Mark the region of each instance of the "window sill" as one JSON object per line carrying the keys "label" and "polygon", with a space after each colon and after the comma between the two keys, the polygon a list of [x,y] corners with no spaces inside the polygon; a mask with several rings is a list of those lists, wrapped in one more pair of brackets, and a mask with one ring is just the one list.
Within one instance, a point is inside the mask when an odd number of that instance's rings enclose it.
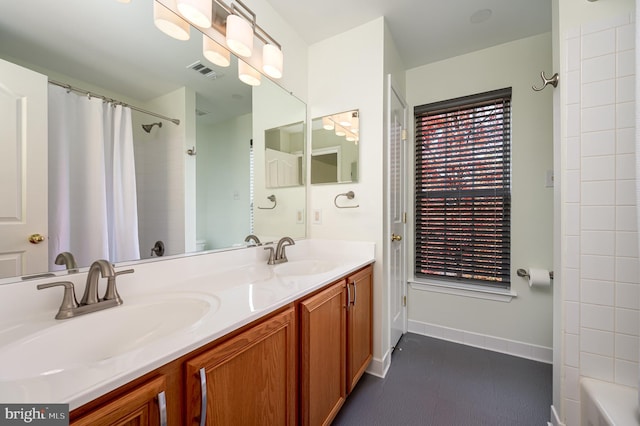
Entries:
{"label": "window sill", "polygon": [[509,289],[498,289],[459,284],[449,283],[434,281],[429,281],[417,279],[410,279],[409,283],[412,289],[460,296],[504,302],[510,302],[513,298],[517,297],[517,293]]}

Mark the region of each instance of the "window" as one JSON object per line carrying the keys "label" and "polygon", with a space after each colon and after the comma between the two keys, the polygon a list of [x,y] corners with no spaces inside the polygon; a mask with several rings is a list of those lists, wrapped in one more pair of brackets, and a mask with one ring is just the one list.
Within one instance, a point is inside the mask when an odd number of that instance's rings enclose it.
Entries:
{"label": "window", "polygon": [[420,278],[435,278],[469,284],[481,284],[509,289],[510,277],[510,131],[511,88],[489,92],[416,107],[414,111],[416,126],[415,233],[415,277]]}

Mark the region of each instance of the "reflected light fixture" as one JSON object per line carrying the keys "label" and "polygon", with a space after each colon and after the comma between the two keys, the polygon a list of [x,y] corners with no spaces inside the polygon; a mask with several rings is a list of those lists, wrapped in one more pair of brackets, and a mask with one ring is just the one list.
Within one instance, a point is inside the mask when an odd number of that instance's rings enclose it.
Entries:
{"label": "reflected light fixture", "polygon": [[325,130],[334,130],[334,123],[330,116],[325,116],[323,117],[322,118],[322,125]]}
{"label": "reflected light fixture", "polygon": [[230,52],[225,48],[207,36],[208,35],[203,34],[203,54],[205,58],[214,64],[223,67],[228,67],[230,64]]}
{"label": "reflected light fixture", "polygon": [[280,47],[274,44],[269,43],[264,45],[263,50],[263,71],[269,76],[273,78],[278,79],[282,77],[283,61],[283,55],[282,51]]}
{"label": "reflected light fixture", "polygon": [[209,28],[212,24],[212,13],[213,7],[212,0],[177,0],[177,9],[187,20],[197,26],[204,28]]}
{"label": "reflected light fixture", "polygon": [[243,82],[247,84],[252,86],[256,86],[260,85],[261,81],[261,74],[255,69],[242,60],[238,59],[238,78]]}
{"label": "reflected light fixture", "polygon": [[226,42],[228,47],[235,53],[243,57],[250,57],[253,51],[253,39],[254,33],[251,24],[246,20],[239,16],[231,13],[227,18],[226,23]]}
{"label": "reflected light fixture", "polygon": [[178,16],[161,4],[155,1],[154,0],[153,9],[154,23],[156,27],[166,34],[178,40],[188,40],[190,37],[190,24]]}
{"label": "reflected light fixture", "polygon": [[345,136],[346,134],[346,132],[344,128],[338,125],[336,125],[335,128],[335,135],[338,136]]}

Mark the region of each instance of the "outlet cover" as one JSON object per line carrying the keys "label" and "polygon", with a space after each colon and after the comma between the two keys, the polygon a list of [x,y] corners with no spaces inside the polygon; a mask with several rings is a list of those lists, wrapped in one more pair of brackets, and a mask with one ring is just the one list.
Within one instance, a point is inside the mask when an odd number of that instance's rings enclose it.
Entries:
{"label": "outlet cover", "polygon": [[313,212],[313,224],[320,225],[322,222],[322,213],[321,209],[314,209]]}

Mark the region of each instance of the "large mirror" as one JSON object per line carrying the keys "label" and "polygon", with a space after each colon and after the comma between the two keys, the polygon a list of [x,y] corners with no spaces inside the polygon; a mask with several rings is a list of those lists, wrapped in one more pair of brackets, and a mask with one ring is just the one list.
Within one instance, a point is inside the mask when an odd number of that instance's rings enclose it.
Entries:
{"label": "large mirror", "polygon": [[265,169],[266,173],[265,178],[267,187],[272,188],[296,186],[304,185],[304,175],[303,175],[305,135],[303,122],[300,122],[265,130]]}
{"label": "large mirror", "polygon": [[[116,263],[154,258],[162,253],[157,242],[162,242],[164,256],[246,246],[245,237],[253,233],[264,242],[287,235],[296,238],[305,237],[304,214],[305,186],[272,188],[265,181],[266,131],[292,124],[304,126],[306,105],[263,75],[259,86],[248,86],[238,79],[237,61],[233,56],[229,67],[218,67],[203,58],[203,35],[192,26],[189,41],[176,40],[159,31],[153,24],[153,0],[140,0],[125,4],[111,0],[69,0],[62,3],[45,0],[6,3],[0,15],[0,60],[45,75],[49,80],[72,86],[72,90],[50,84],[47,90],[48,132],[43,149],[49,151],[44,166],[47,171],[44,183],[37,188],[27,185],[45,204],[39,209],[49,213],[42,223],[20,231],[19,236],[5,237],[6,224],[17,220],[0,218],[0,282],[12,282],[21,276],[51,272],[65,274],[64,259],[55,260],[61,252],[72,252],[79,268],[87,267],[98,255],[91,255],[94,245],[104,246],[106,240],[118,247],[128,238],[136,241],[132,250],[119,249],[99,255]],[[77,140],[70,137],[73,132],[57,119],[68,114],[70,121],[85,121],[70,113],[76,110],[51,101],[55,96],[89,98],[85,92],[73,90],[80,89],[140,108],[131,112],[132,158],[126,158],[116,175],[123,191],[133,190],[135,196],[124,216],[127,226],[118,233],[106,235],[96,232],[92,219],[103,215],[111,225],[111,213],[104,213],[99,206],[117,203],[96,195],[93,191],[83,194],[80,187],[94,178],[78,174],[71,178],[59,178],[62,171],[78,168],[82,174],[97,168],[79,156],[95,144],[92,136],[84,136]],[[267,210],[258,209],[271,194],[277,198],[277,207]],[[25,242],[30,234],[42,234],[45,240],[38,245]],[[0,72],[0,103],[7,99],[2,80],[7,75]],[[64,209],[85,202],[79,213],[65,214]],[[60,152],[59,145],[70,145],[66,154]],[[88,119],[84,127],[96,129]],[[131,238],[132,230],[137,227],[137,237]],[[38,252],[36,256],[26,255],[29,250]],[[107,104],[118,111],[117,102]],[[62,142],[52,140],[62,135]]]}
{"label": "large mirror", "polygon": [[343,183],[358,182],[359,158],[359,123],[360,117],[358,109],[344,112],[329,115],[313,119],[312,125],[311,179],[310,184]]}

